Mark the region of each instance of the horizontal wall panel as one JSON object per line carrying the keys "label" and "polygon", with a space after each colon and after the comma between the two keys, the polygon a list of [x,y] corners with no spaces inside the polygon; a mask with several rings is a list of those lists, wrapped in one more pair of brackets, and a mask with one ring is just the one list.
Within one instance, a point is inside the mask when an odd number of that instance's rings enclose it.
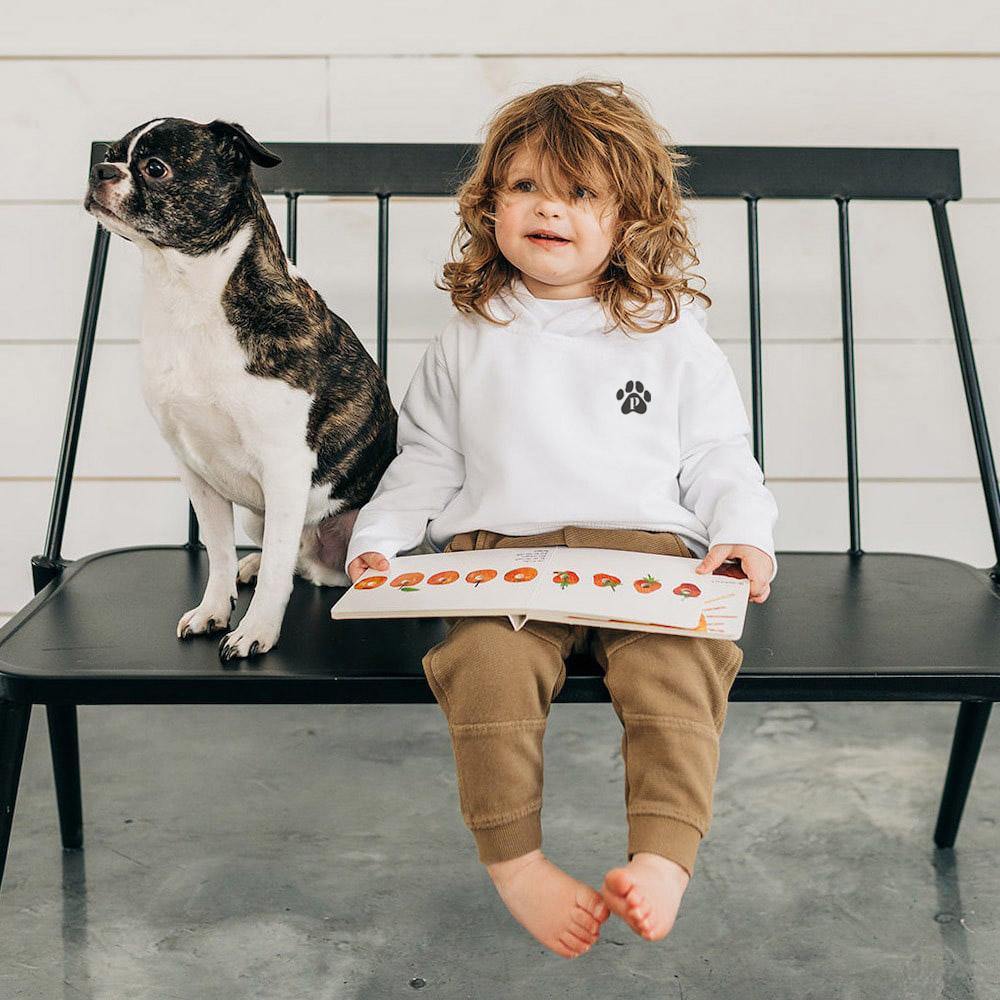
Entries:
{"label": "horizontal wall panel", "polygon": [[[859,465],[862,476],[923,479],[979,477],[955,347],[947,342],[899,344],[877,342],[856,344]],[[841,348],[838,343],[768,343],[763,348],[764,380],[765,470],[776,478],[846,477],[844,406]],[[138,344],[101,344],[95,351],[78,454],[77,473],[83,476],[175,476],[176,462],[147,409],[141,394]],[[0,450],[0,477],[54,475],[75,351],[72,345],[0,345],[0,427],[12,429]],[[1000,421],[1000,344],[978,344],[977,363],[987,416],[996,436]],[[398,409],[427,343],[405,341],[390,344],[389,382],[391,395]],[[747,412],[751,413],[749,350],[745,344],[722,344],[733,366]],[[39,400],[52,400],[52,406],[40,407]]]}
{"label": "horizontal wall panel", "polygon": [[[483,126],[495,109],[510,98],[538,86],[590,76],[621,80],[641,94],[676,143],[690,145],[918,146],[960,148],[965,196],[996,197],[1000,191],[1000,131],[997,127],[1000,102],[1000,58],[866,58],[633,58],[603,55],[493,60],[427,61],[402,72],[393,58],[331,60],[331,139],[352,141],[481,142]],[[440,121],[427,109],[441,108]],[[479,95],[491,90],[491,101]]]}
{"label": "horizontal wall panel", "polygon": [[[217,118],[239,122],[260,140],[327,139],[327,71],[324,59],[293,60],[271,59],[239,60],[83,60],[0,61],[0,93],[30,95],[30,104],[16,100],[0,101],[0,133],[4,155],[0,159],[0,199],[84,199],[93,139],[118,139],[136,126],[160,116],[181,117],[204,123]],[[111,37],[105,16],[94,17],[93,7],[88,17]]]}
{"label": "horizontal wall panel", "polygon": [[[0,199],[82,199],[91,140],[118,138],[136,125],[163,114],[205,121],[218,117],[239,121],[262,141],[481,142],[486,121],[503,102],[536,86],[590,75],[621,80],[641,94],[675,141],[682,144],[948,147],[960,149],[965,196],[1000,198],[1000,130],[995,127],[1000,103],[1000,58],[711,58],[633,58],[617,56],[495,59],[487,58],[397,60],[389,57],[320,60],[110,60],[0,61],[0,90],[33,95],[31,116],[15,101],[0,106],[0,132],[7,155],[0,159]],[[24,156],[30,157],[31,169],[19,168]],[[683,82],[683,99],[678,99],[678,80]]]}
{"label": "horizontal wall panel", "polygon": [[[930,210],[925,203],[856,202],[850,208],[852,280],[856,340],[952,340],[952,331]],[[11,240],[0,276],[0,297],[6,306],[0,328],[0,340],[74,340],[78,336],[96,222],[78,206],[66,205],[0,205],[0,224]],[[759,206],[762,328],[765,341],[837,339],[841,336],[837,214],[834,202],[771,202]],[[297,266],[335,312],[364,340],[375,341],[377,316],[377,207],[374,200],[299,198]],[[455,203],[448,200],[397,199],[390,202],[389,327],[391,342],[429,339],[446,324],[453,308],[448,293],[437,288],[457,223]],[[741,201],[691,201],[692,233],[702,262],[693,270],[706,279],[711,298],[710,327],[716,340],[739,342],[748,338],[746,210]],[[948,208],[972,338],[1000,343],[1000,324],[995,323],[995,249],[1000,233],[1000,204],[958,202]],[[122,238],[112,234],[97,331],[98,340],[139,338],[142,294],[141,252]],[[282,240],[286,231],[284,199],[266,199]]]}
{"label": "horizontal wall panel", "polygon": [[[861,491],[863,548],[868,551],[918,552],[955,559],[983,568],[994,563],[986,515],[979,486],[960,483],[862,483]],[[179,544],[187,538],[186,497],[179,483],[130,483],[82,482],[74,486],[63,552],[70,558],[111,548],[148,544]],[[52,483],[0,483],[0,510],[4,510],[6,530],[0,536],[0,612],[14,612],[31,598],[29,559],[43,548]],[[772,485],[781,514],[775,532],[776,548],[795,551],[846,551],[849,545],[846,483],[777,482]],[[237,542],[248,543],[237,521]],[[775,587],[781,584],[780,567]]]}
{"label": "horizontal wall panel", "polygon": [[802,4],[760,9],[726,0],[710,0],[695,7],[638,0],[615,8],[612,17],[606,4],[591,0],[579,0],[569,17],[561,6],[515,0],[498,9],[481,2],[465,5],[460,11],[444,0],[412,5],[380,0],[360,7],[301,0],[283,8],[281,18],[254,8],[176,0],[167,19],[156,8],[104,2],[101,17],[88,16],[87,9],[64,1],[42,5],[11,7],[5,17],[2,53],[10,55],[169,55],[180,52],[202,55],[365,54],[373,51],[421,55],[468,53],[681,52],[979,52],[1000,50],[1000,18],[994,8],[981,3],[958,3],[945,10],[927,0],[893,0],[877,7],[855,0],[829,5]]}

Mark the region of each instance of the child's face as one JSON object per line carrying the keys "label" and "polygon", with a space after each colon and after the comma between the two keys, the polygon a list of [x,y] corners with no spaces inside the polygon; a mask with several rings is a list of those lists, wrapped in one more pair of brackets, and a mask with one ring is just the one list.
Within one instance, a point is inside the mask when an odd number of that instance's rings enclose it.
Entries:
{"label": "child's face", "polygon": [[[518,270],[528,290],[538,298],[555,299],[579,298],[593,294],[594,283],[606,270],[611,254],[617,216],[602,180],[596,180],[587,189],[575,188],[573,200],[565,201],[562,195],[544,195],[531,150],[522,145],[511,163],[506,180],[497,191],[495,233],[500,252]],[[531,237],[537,230],[547,230],[564,238],[565,243]]]}

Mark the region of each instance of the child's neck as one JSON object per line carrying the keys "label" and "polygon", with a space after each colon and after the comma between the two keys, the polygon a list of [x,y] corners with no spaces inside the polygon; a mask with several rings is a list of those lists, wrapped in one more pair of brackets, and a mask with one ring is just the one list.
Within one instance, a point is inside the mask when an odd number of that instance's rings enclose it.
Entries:
{"label": "child's neck", "polygon": [[587,281],[564,285],[552,285],[540,282],[522,272],[518,272],[522,282],[530,293],[537,299],[554,300],[573,300],[593,297],[594,289],[594,281]]}

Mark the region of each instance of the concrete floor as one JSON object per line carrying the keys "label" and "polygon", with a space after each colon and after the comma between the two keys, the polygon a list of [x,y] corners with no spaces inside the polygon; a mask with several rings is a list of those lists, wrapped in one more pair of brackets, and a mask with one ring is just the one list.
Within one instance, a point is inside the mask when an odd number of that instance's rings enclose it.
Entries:
{"label": "concrete floor", "polygon": [[[662,943],[643,942],[612,916],[598,945],[580,959],[566,961],[541,948],[508,914],[479,866],[458,809],[450,745],[438,707],[81,707],[86,850],[64,856],[60,850],[43,709],[33,714],[0,911],[0,997],[22,1000],[172,1000],[452,998],[749,1000],[996,999],[1000,988],[1000,720],[992,721],[955,851],[934,852],[930,838],[956,710],[949,704],[748,704],[731,705],[724,737],[713,824],[673,931]],[[545,848],[553,860],[596,887],[608,867],[624,861],[623,771],[617,721],[609,705],[555,705],[546,740]]]}

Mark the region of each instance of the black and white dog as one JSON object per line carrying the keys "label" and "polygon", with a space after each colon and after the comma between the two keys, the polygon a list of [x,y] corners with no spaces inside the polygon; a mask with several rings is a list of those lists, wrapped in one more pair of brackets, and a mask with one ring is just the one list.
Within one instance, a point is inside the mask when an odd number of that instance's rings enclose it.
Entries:
{"label": "black and white dog", "polygon": [[[347,323],[334,313],[287,259],[250,165],[272,167],[281,161],[237,124],[218,120],[205,124],[164,117],[137,126],[109,148],[105,161],[92,168],[84,206],[104,227],[140,247],[144,282],[141,345],[144,400],[179,461],[181,479],[193,503],[209,558],[209,576],[202,602],[178,620],[179,638],[228,629],[239,583],[257,579],[255,594],[241,622],[219,643],[222,661],[263,653],[276,645],[295,572],[317,585],[350,586],[343,564],[354,521],[396,453],[397,417],[383,375]],[[236,562],[232,504],[243,508],[246,533],[263,549]]]}

